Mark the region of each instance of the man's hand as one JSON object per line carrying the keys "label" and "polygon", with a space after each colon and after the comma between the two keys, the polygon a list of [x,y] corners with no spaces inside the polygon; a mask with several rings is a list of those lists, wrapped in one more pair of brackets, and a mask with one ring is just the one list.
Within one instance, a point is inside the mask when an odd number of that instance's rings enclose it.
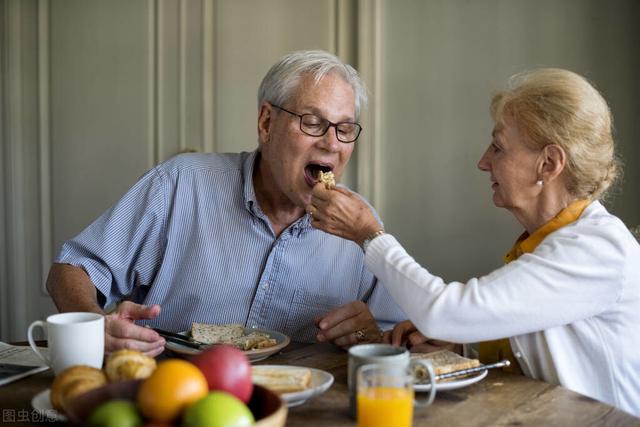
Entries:
{"label": "man's hand", "polygon": [[125,348],[140,351],[149,356],[154,357],[162,353],[164,349],[165,341],[159,334],[151,329],[136,325],[133,321],[145,319],[152,319],[158,316],[160,312],[160,305],[155,305],[150,307],[126,301],[120,304],[114,312],[105,316],[105,352],[110,353],[117,350]]}
{"label": "man's hand", "polygon": [[418,331],[414,324],[410,320],[406,320],[395,325],[392,331],[386,331],[383,336],[383,342],[390,343],[396,346],[404,345],[413,352],[420,353],[427,353],[442,350],[449,350],[461,354],[462,352],[462,346],[459,344],[443,341],[428,338]]}
{"label": "man's hand", "polygon": [[336,309],[315,320],[315,324],[320,330],[317,336],[317,340],[321,342],[331,342],[338,346],[345,348],[356,344],[368,342],[380,342],[381,338],[380,330],[367,305],[361,301],[355,301]]}

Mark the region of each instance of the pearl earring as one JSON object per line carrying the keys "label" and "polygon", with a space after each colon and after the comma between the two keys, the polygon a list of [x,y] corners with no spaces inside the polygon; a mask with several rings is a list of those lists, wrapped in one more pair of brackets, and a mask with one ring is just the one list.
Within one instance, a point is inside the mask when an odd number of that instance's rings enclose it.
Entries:
{"label": "pearl earring", "polygon": [[544,181],[541,179],[540,179],[536,181],[536,185],[542,187],[544,185]]}

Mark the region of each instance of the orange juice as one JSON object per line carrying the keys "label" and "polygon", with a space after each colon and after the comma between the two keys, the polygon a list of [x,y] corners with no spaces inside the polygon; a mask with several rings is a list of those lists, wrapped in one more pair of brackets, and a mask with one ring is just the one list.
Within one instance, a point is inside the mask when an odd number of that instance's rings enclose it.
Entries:
{"label": "orange juice", "polygon": [[411,427],[412,423],[414,393],[412,389],[392,387],[371,387],[360,389],[357,396],[357,427]]}

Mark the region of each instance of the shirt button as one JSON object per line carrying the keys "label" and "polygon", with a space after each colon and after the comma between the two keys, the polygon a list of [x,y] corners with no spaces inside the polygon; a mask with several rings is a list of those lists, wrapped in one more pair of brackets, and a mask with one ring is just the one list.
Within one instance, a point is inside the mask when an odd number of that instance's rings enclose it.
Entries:
{"label": "shirt button", "polygon": [[516,352],[515,355],[515,357],[519,359],[520,358],[522,358],[522,356],[521,352]]}
{"label": "shirt button", "polygon": [[263,284],[263,289],[267,290],[269,287],[269,283],[267,282]]}

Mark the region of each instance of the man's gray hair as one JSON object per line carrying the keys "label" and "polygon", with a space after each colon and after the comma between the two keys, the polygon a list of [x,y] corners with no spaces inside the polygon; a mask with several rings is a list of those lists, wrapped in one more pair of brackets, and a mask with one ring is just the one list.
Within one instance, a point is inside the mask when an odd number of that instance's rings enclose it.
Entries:
{"label": "man's gray hair", "polygon": [[327,74],[336,73],[341,77],[352,87],[355,97],[355,114],[357,119],[362,108],[366,107],[367,101],[366,88],[357,71],[351,66],[343,62],[337,57],[329,52],[318,50],[309,50],[292,52],[282,57],[277,63],[272,66],[263,79],[258,91],[258,109],[264,101],[282,106],[294,96],[303,75],[312,75],[317,82]]}

